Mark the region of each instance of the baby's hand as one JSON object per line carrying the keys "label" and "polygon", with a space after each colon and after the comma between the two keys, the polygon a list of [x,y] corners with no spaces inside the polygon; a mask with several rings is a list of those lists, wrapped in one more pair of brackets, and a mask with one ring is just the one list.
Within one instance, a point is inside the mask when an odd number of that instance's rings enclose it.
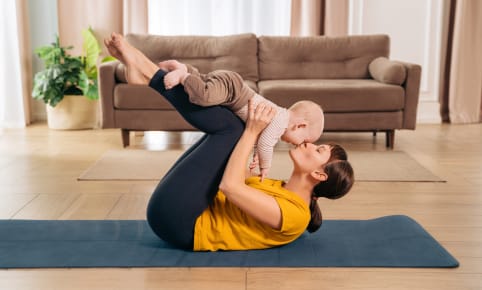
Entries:
{"label": "baby's hand", "polygon": [[262,182],[266,176],[267,176],[269,172],[269,168],[264,168],[260,169],[260,181]]}
{"label": "baby's hand", "polygon": [[176,74],[176,71],[171,71],[164,76],[164,84],[166,89],[171,89],[175,86],[179,84],[179,75]]}

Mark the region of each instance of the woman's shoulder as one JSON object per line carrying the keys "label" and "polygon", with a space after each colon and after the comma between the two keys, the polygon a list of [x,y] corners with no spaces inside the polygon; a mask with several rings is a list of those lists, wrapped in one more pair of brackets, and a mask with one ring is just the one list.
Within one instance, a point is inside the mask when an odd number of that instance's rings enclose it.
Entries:
{"label": "woman's shoulder", "polygon": [[247,178],[246,178],[245,182],[247,185],[254,186],[258,185],[282,187],[283,181],[281,180],[274,179],[268,178],[264,178],[262,182],[259,175],[254,175]]}
{"label": "woman's shoulder", "polygon": [[282,216],[283,214],[282,232],[293,234],[296,233],[300,234],[305,230],[310,218],[310,212],[309,207],[303,199],[296,193],[284,188],[282,180],[266,178],[261,182],[259,176],[254,176],[246,179],[246,184],[250,186],[258,189],[274,197],[276,200],[281,210]]}
{"label": "woman's shoulder", "polygon": [[264,178],[262,182],[259,176],[253,176],[246,179],[245,182],[247,185],[260,190],[275,197],[280,198],[288,199],[306,205],[306,203],[298,194],[287,189],[283,187],[284,181],[282,180],[268,178]]}

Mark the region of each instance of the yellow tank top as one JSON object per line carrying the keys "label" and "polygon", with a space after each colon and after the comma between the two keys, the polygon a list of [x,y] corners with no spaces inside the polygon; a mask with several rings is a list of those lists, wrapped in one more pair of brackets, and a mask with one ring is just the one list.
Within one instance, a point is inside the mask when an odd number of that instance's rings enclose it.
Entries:
{"label": "yellow tank top", "polygon": [[254,188],[256,188],[274,197],[279,205],[282,215],[282,224],[280,230],[276,230],[256,220],[231,203],[221,191],[218,192],[212,205],[201,214],[196,221],[194,232],[194,251],[235,250],[262,249],[283,245],[291,242],[297,238],[305,231],[310,219],[310,211],[308,206],[304,200],[296,194],[282,187],[282,181],[278,180],[266,179],[261,183],[258,177],[251,177],[246,180],[246,184]]}

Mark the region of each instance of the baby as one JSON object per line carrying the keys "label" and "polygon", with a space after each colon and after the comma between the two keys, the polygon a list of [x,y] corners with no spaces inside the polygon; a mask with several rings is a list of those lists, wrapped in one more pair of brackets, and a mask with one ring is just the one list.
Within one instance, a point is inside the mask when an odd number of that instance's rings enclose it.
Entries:
{"label": "baby", "polygon": [[164,79],[166,89],[170,89],[177,85],[182,84],[192,103],[202,106],[224,105],[246,122],[248,115],[248,100],[252,101],[254,107],[261,102],[267,103],[276,109],[276,115],[259,137],[254,152],[253,159],[249,166],[251,170],[259,165],[261,179],[267,176],[271,165],[274,147],[279,140],[296,145],[308,142],[312,143],[318,140],[323,131],[324,123],[324,116],[322,108],[316,103],[309,101],[299,101],[287,109],[276,105],[258,94],[244,83],[240,75],[232,71],[218,70],[205,74],[200,74],[197,69],[188,64],[184,64],[174,60],[159,62],[159,68],[169,72]]}

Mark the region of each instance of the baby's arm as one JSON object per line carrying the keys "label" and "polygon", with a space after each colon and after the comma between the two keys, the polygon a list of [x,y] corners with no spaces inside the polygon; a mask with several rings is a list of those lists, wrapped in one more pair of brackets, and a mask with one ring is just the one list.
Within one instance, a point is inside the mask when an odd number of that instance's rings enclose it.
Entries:
{"label": "baby's arm", "polygon": [[278,142],[280,137],[284,133],[285,129],[281,124],[279,118],[279,113],[273,119],[269,125],[263,130],[258,139],[256,147],[259,160],[259,166],[262,180],[268,175],[272,160],[273,155],[274,147]]}

